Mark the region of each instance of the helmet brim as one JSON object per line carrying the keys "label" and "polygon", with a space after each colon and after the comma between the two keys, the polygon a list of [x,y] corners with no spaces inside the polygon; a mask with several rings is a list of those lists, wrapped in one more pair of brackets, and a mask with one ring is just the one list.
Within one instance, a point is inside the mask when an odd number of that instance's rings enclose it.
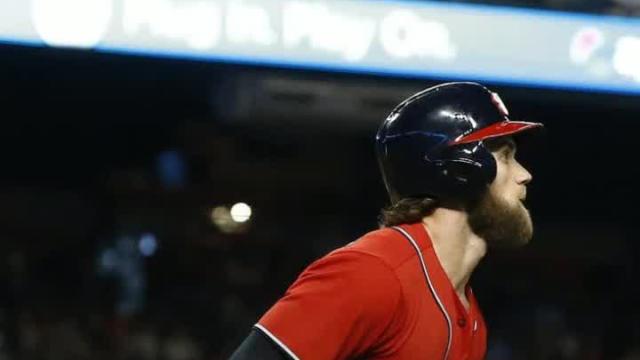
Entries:
{"label": "helmet brim", "polygon": [[514,121],[504,120],[506,121],[498,122],[465,135],[463,135],[450,142],[449,145],[459,145],[469,143],[505,136],[511,135],[537,128],[543,127],[543,124],[539,123],[518,121]]}

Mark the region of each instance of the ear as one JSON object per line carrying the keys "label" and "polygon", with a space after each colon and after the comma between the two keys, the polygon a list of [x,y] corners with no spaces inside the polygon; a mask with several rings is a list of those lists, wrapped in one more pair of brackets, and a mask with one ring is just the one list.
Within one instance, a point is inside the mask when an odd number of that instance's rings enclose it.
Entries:
{"label": "ear", "polygon": [[474,143],[452,148],[447,156],[448,160],[443,161],[441,167],[441,174],[445,182],[449,183],[454,187],[456,192],[463,192],[469,194],[473,194],[478,192],[493,181],[496,175],[496,163],[495,159],[489,150],[481,143]]}

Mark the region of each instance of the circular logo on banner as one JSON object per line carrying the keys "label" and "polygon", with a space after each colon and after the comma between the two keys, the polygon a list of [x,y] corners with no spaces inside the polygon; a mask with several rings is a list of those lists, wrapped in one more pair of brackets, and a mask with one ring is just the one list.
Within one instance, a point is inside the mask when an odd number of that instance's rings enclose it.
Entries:
{"label": "circular logo on banner", "polygon": [[54,46],[89,48],[96,46],[102,39],[110,24],[113,7],[113,0],[32,0],[31,15],[37,33],[46,44]]}
{"label": "circular logo on banner", "polygon": [[569,54],[572,61],[577,64],[585,63],[590,60],[599,48],[603,46],[604,42],[604,37],[603,32],[596,28],[590,27],[581,29],[573,36],[569,50]]}

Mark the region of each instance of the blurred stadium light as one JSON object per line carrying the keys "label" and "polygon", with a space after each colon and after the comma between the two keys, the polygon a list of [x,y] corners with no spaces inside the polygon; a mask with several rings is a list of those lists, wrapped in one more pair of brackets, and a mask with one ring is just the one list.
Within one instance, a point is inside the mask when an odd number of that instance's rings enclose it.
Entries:
{"label": "blurred stadium light", "polygon": [[164,188],[171,189],[179,189],[183,187],[187,180],[185,159],[180,151],[171,149],[173,150],[166,150],[159,153],[156,160],[156,171],[161,182]]}
{"label": "blurred stadium light", "polygon": [[144,233],[140,238],[138,242],[138,249],[143,256],[148,257],[152,256],[156,253],[158,246],[157,238],[154,234],[150,233]]}
{"label": "blurred stadium light", "polygon": [[211,211],[210,216],[212,223],[222,232],[228,234],[232,234],[245,232],[248,228],[249,221],[251,218],[251,209],[246,203],[237,203],[230,208],[223,206],[214,207]]}
{"label": "blurred stadium light", "polygon": [[11,0],[0,3],[0,40],[11,43],[89,48],[100,51],[204,60],[410,77],[445,77],[559,88],[640,94],[640,19],[609,16],[581,15],[558,12],[478,5],[421,1],[378,1],[232,0],[221,1],[205,0],[184,1],[170,0],[92,0],[88,2],[73,0]]}
{"label": "blurred stadium light", "polygon": [[250,220],[252,214],[252,210],[250,206],[245,203],[236,203],[231,207],[230,214],[233,220],[238,223],[242,223],[246,222]]}

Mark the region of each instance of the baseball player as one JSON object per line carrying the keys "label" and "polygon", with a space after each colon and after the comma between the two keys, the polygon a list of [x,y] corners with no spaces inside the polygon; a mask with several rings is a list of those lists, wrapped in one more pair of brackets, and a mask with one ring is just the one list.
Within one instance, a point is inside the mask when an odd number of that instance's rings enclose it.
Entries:
{"label": "baseball player", "polygon": [[515,158],[517,140],[542,124],[510,120],[506,107],[497,94],[476,83],[461,82],[444,84],[427,89],[403,101],[381,125],[376,137],[377,155],[385,184],[391,199],[391,206],[382,211],[381,228],[317,260],[304,271],[274,306],[266,312],[231,358],[235,360],[252,359],[293,359],[316,360],[343,359],[461,359],[477,360],[485,358],[487,332],[481,311],[469,283],[473,271],[490,247],[512,247],[526,244],[532,237],[532,221],[524,203],[527,185],[533,177]]}

